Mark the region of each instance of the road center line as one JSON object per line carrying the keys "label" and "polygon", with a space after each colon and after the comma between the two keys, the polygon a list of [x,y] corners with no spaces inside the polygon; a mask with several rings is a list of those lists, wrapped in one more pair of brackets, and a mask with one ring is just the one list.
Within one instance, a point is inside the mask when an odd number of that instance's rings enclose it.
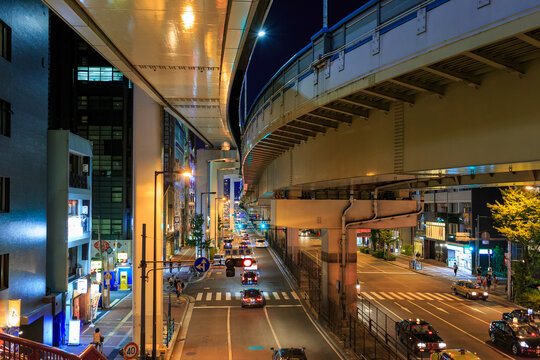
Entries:
{"label": "road center line", "polygon": [[490,325],[491,323],[474,316],[470,314],[469,313],[459,309],[453,306],[449,305],[445,303],[441,303],[443,304],[454,309],[471,317],[485,324]]}
{"label": "road center line", "polygon": [[439,310],[440,311],[444,312],[444,313],[448,314],[449,313],[445,310],[432,304],[428,302],[427,304]]}
{"label": "road center line", "polygon": [[[415,306],[416,306],[433,316],[454,328],[463,333],[469,336],[484,345],[486,344],[486,342],[465,331],[449,322],[438,316],[426,309],[410,301],[408,302]],[[505,357],[510,359],[514,359],[513,358],[497,349],[493,347],[489,347],[493,350]]]}
{"label": "road center line", "polygon": [[106,336],[103,342],[104,345],[116,332],[117,332],[120,327],[124,325],[127,320],[132,316],[133,312],[133,310],[131,310],[121,321],[113,330],[113,331]]}
{"label": "road center line", "polygon": [[232,360],[232,349],[231,338],[230,319],[230,311],[231,313],[230,307],[228,307],[227,318],[227,331],[228,341],[227,339],[228,345],[228,352],[229,360]]}
{"label": "road center line", "polygon": [[[281,346],[278,339],[273,327],[270,321],[266,307],[265,306],[264,311],[265,315],[270,328],[273,335],[273,336],[278,348],[281,348]],[[232,358],[229,359],[232,360]]]}
{"label": "road center line", "polygon": [[412,312],[407,308],[403,306],[397,302],[394,302],[394,304],[395,304],[401,308],[402,309],[412,314]]}

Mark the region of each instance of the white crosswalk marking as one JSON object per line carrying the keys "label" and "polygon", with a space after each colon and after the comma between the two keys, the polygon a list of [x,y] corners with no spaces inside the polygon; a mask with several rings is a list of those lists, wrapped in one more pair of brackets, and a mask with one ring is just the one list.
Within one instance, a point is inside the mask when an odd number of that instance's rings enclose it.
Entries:
{"label": "white crosswalk marking", "polygon": [[426,300],[421,297],[411,292],[407,292],[407,294],[414,298],[418,300]]}
{"label": "white crosswalk marking", "polygon": [[200,292],[197,294],[196,301],[201,301],[203,297],[203,293],[201,292]]}
{"label": "white crosswalk marking", "polygon": [[263,297],[267,300],[271,300],[271,297],[269,293],[265,292],[263,292]]}
{"label": "white crosswalk marking", "polygon": [[366,292],[361,293],[364,295],[362,296],[364,296],[370,300],[374,300],[375,299]]}
{"label": "white crosswalk marking", "polygon": [[212,297],[212,292],[208,292],[206,295],[206,301],[211,301]]}
{"label": "white crosswalk marking", "polygon": [[282,292],[282,295],[285,300],[289,300],[290,299],[287,293],[286,292]]}
{"label": "white crosswalk marking", "polygon": [[380,292],[380,294],[381,294],[385,297],[391,300],[394,300],[394,298],[390,295],[384,292]]}
{"label": "white crosswalk marking", "polygon": [[221,301],[221,292],[217,292],[216,295],[216,299],[217,301]]}
{"label": "white crosswalk marking", "polygon": [[393,292],[389,292],[389,294],[393,296],[397,299],[399,300],[403,300],[403,298],[399,295]]}
{"label": "white crosswalk marking", "polygon": [[235,295],[235,297],[238,301],[241,297],[241,293],[240,292],[236,292]]}
{"label": "white crosswalk marking", "polygon": [[372,295],[376,297],[380,300],[383,300],[386,299],[375,292],[371,292]]}
{"label": "white crosswalk marking", "polygon": [[436,294],[446,300],[460,300],[457,295],[452,295],[446,294],[438,293]]}
{"label": "white crosswalk marking", "polygon": [[294,299],[299,300],[299,297],[295,291],[292,291],[291,293]]}
{"label": "white crosswalk marking", "polygon": [[278,293],[277,292],[273,292],[273,295],[276,300],[280,300],[280,297]]}
{"label": "white crosswalk marking", "polygon": [[417,293],[415,294],[421,297],[426,298],[428,300],[432,300],[434,299],[430,297],[424,293]]}
{"label": "white crosswalk marking", "polygon": [[231,300],[231,293],[230,292],[226,292],[226,299],[227,301]]}
{"label": "white crosswalk marking", "polygon": [[444,300],[443,298],[433,293],[428,293],[429,295],[430,296],[436,299],[437,300]]}
{"label": "white crosswalk marking", "polygon": [[399,294],[408,300],[413,300],[415,299],[411,297],[403,292],[398,292]]}

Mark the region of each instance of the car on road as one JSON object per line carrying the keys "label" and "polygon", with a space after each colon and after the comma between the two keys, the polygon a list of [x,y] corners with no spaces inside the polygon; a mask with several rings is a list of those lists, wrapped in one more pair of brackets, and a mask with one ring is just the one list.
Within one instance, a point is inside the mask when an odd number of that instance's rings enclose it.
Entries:
{"label": "car on road", "polygon": [[232,249],[232,245],[233,241],[232,239],[227,239],[225,240],[224,240],[223,244],[223,248],[226,249]]}
{"label": "car on road", "polygon": [[307,357],[305,353],[305,349],[306,348],[303,347],[299,348],[287,348],[277,349],[271,348],[272,352],[273,350],[272,360],[307,360]]}
{"label": "car on road", "polygon": [[470,351],[462,349],[450,349],[437,353],[432,353],[429,360],[482,360],[475,354]]}
{"label": "car on road", "polygon": [[540,356],[540,332],[535,328],[527,324],[512,323],[502,320],[492,321],[489,328],[489,333],[490,339],[493,344],[500,344],[504,347],[509,349],[515,355],[519,355],[523,354]]}
{"label": "car on road", "polygon": [[434,329],[429,322],[421,319],[405,319],[399,322],[396,322],[395,327],[396,334],[399,340],[415,353],[427,351],[426,352],[442,350],[446,348],[446,345],[443,340]]}
{"label": "car on road", "polygon": [[456,295],[460,295],[464,296],[468,299],[481,299],[485,301],[489,296],[488,292],[482,290],[478,284],[471,281],[463,280],[452,282],[451,289]]}
{"label": "car on road", "polygon": [[528,324],[540,330],[540,313],[531,311],[533,310],[531,309],[526,310],[522,309],[516,309],[507,313],[503,313],[502,320],[504,320],[513,323],[513,322],[522,323]]}
{"label": "car on road", "polygon": [[266,242],[266,241],[262,239],[258,239],[257,241],[256,239],[256,247],[259,248],[265,248],[267,247]]}
{"label": "car on road", "polygon": [[256,285],[258,282],[258,275],[256,272],[252,271],[245,271],[242,275],[242,285]]}
{"label": "car on road", "polygon": [[240,242],[239,247],[239,249],[247,249],[249,244],[249,243],[245,241],[241,241],[243,242]]}
{"label": "car on road", "polygon": [[264,307],[265,303],[265,300],[263,296],[261,291],[259,289],[251,288],[243,291],[242,292],[242,302],[241,304],[242,308],[247,307]]}

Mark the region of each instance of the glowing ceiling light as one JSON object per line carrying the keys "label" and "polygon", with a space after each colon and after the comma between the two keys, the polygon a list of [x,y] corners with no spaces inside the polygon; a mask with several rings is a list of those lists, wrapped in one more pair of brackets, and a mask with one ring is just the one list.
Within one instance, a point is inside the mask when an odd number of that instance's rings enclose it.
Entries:
{"label": "glowing ceiling light", "polygon": [[260,30],[257,34],[258,37],[264,37],[266,34],[267,33],[263,30]]}
{"label": "glowing ceiling light", "polygon": [[181,17],[182,17],[183,25],[186,30],[192,28],[194,23],[194,15],[193,10],[191,7],[187,7],[184,13],[183,13]]}

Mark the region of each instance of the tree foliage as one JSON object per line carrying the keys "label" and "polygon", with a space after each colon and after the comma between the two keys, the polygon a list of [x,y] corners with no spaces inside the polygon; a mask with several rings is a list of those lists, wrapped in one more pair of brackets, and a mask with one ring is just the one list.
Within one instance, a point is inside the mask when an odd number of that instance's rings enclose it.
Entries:
{"label": "tree foliage", "polygon": [[190,246],[195,246],[199,248],[199,249],[203,249],[208,250],[211,244],[211,239],[204,240],[204,228],[203,230],[204,222],[204,218],[202,214],[195,214],[191,220],[191,232],[190,236],[186,240],[186,244]]}
{"label": "tree foliage", "polygon": [[387,255],[390,251],[390,245],[394,243],[400,239],[395,237],[394,239],[393,234],[391,229],[373,229],[371,232],[371,237],[373,244],[377,244],[377,248],[382,249],[386,249]]}
{"label": "tree foliage", "polygon": [[523,252],[523,259],[527,267],[538,258],[540,254],[538,250],[540,245],[540,195],[535,191],[525,191],[521,188],[513,187],[514,188],[501,189],[502,197],[502,203],[496,201],[495,204],[488,204],[493,219],[495,223],[494,228],[498,231],[510,241],[521,245]]}

